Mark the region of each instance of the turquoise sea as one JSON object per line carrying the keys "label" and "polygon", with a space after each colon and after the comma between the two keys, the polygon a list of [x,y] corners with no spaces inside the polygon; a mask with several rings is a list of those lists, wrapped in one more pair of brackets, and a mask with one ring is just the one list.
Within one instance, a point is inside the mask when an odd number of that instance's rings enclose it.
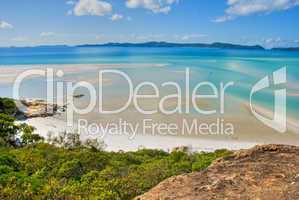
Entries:
{"label": "turquoise sea", "polygon": [[[44,67],[50,64],[82,64],[83,69],[85,64],[120,64],[124,67],[120,69],[138,81],[151,81],[159,83],[171,80],[177,81],[183,88],[184,82],[184,70],[188,67],[191,73],[190,83],[190,87],[194,86],[197,82],[208,81],[218,84],[222,82],[226,83],[232,80],[235,84],[234,88],[227,91],[229,95],[242,99],[248,100],[251,87],[262,78],[283,67],[287,67],[287,84],[283,87],[287,87],[287,108],[288,116],[299,120],[299,52],[275,51],[265,50],[242,50],[220,49],[196,48],[147,48],[117,47],[36,47],[32,48],[0,48],[0,65],[1,79],[4,79],[3,75],[8,68],[17,69],[24,65]],[[35,97],[42,96],[43,90],[43,85],[36,80],[32,80],[23,87],[23,95],[27,97]],[[255,98],[256,103],[269,109],[273,108],[273,87],[260,92]],[[1,81],[0,84],[0,96],[12,97],[12,85]],[[153,64],[151,65],[159,64],[164,67],[126,67],[132,64]],[[110,90],[115,91],[116,96],[122,92],[119,87],[110,86]],[[79,70],[76,74],[81,74]]]}

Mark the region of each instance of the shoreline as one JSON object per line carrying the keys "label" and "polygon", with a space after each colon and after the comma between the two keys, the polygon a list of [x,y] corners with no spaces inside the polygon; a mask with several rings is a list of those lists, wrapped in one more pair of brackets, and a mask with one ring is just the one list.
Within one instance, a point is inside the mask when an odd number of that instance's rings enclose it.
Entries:
{"label": "shoreline", "polygon": [[[243,149],[247,149],[252,147],[258,144],[266,144],[264,143],[260,143],[244,141],[232,140],[226,140],[212,139],[189,137],[178,136],[174,136],[166,135],[168,136],[158,135],[137,135],[132,139],[128,136],[123,134],[115,135],[107,134],[102,140],[107,146],[106,151],[135,151],[141,148],[157,149],[161,149],[165,151],[170,151],[175,148],[186,146],[190,148],[193,151],[199,152],[200,151],[211,152],[220,149],[236,150]],[[47,138],[49,132],[56,134],[66,131],[73,131],[70,129],[66,129],[66,123],[59,119],[55,117],[48,117],[44,118],[33,118],[22,121],[37,128],[35,132],[46,138]],[[94,138],[98,136],[85,135],[81,135],[81,139],[84,140],[88,138]]]}
{"label": "shoreline", "polygon": [[[213,151],[220,149],[236,150],[249,148],[258,144],[284,144],[299,145],[299,135],[289,123],[288,119],[289,130],[285,134],[277,133],[257,120],[250,111],[247,104],[237,98],[232,98],[235,105],[240,105],[241,110],[233,115],[224,116],[224,119],[233,124],[236,129],[235,134],[230,136],[222,135],[204,135],[188,134],[185,135],[180,133],[176,135],[166,134],[159,134],[157,131],[152,134],[148,134],[138,131],[132,140],[130,134],[122,133],[120,129],[112,132],[108,128],[105,133],[102,128],[97,132],[88,131],[88,134],[81,131],[82,142],[88,138],[93,139],[97,138],[102,140],[107,146],[107,151],[135,151],[141,148],[145,148],[162,149],[166,151],[179,147],[187,146],[196,151]],[[26,119],[21,123],[26,123],[36,128],[36,133],[47,139],[49,132],[55,135],[65,131],[71,133],[77,129],[77,123],[74,124],[73,128],[68,128],[65,121],[65,117],[64,113],[60,113],[53,116],[33,118]],[[143,117],[130,108],[128,111],[118,116],[103,116],[92,112],[86,116],[75,116],[79,119],[82,118],[88,120],[88,125],[92,123],[108,124],[113,123],[117,120],[122,118],[128,120],[129,123],[139,123]],[[203,118],[194,115],[190,116],[175,115],[166,119],[164,115],[159,114],[151,117],[156,122],[172,123],[171,122],[178,124],[180,119],[193,120],[198,120],[198,124],[203,123],[211,124],[215,119],[211,117]],[[268,110],[257,107],[258,111],[267,116],[271,116]],[[105,134],[104,138],[100,137]],[[290,122],[294,122],[292,119]]]}

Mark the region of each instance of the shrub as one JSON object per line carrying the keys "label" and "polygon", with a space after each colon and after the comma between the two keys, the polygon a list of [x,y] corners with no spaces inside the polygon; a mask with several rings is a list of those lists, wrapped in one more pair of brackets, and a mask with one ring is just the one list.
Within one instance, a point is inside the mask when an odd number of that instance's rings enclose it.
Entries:
{"label": "shrub", "polygon": [[14,101],[14,100],[7,98],[0,98],[0,113],[1,113],[12,116],[13,115],[17,114],[18,110]]}
{"label": "shrub", "polygon": [[200,170],[205,168],[214,160],[220,157],[230,155],[229,151],[222,150],[211,153],[189,153],[180,151],[169,153],[158,150],[150,150],[144,149],[134,152],[115,152],[95,151],[91,149],[82,147],[71,149],[67,149],[42,143],[35,144],[16,149],[4,147],[0,149],[0,199],[80,199],[129,200],[145,192],[166,178],[195,170]]}

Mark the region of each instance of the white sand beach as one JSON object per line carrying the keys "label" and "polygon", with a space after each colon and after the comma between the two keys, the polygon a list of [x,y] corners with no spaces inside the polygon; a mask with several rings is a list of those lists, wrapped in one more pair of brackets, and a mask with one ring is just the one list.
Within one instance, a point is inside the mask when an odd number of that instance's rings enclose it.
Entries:
{"label": "white sand beach", "polygon": [[[234,150],[250,148],[258,143],[250,142],[233,141],[223,140],[215,140],[186,137],[182,137],[151,135],[137,135],[132,139],[127,135],[120,134],[118,135],[112,135],[108,134],[102,139],[108,147],[104,150],[111,151],[135,151],[141,148],[160,149],[167,151],[170,151],[176,147],[187,146],[193,151],[204,151],[209,152],[214,151],[218,149],[227,149]],[[36,132],[47,139],[48,133],[56,134],[65,131],[69,132],[74,130],[67,127],[65,122],[57,118],[53,117],[49,117],[45,118],[35,118],[29,119],[24,122],[36,128]],[[93,138],[96,136],[91,136],[89,137]]]}

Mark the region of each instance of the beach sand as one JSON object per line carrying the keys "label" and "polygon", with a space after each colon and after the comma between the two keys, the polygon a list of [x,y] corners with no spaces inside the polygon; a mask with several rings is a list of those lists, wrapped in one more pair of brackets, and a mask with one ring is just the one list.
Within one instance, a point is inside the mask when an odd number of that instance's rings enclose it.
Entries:
{"label": "beach sand", "polygon": [[[139,130],[136,135],[130,134],[126,132],[106,132],[100,131],[89,133],[79,130],[82,140],[89,138],[97,138],[103,140],[107,146],[107,151],[120,151],[118,150],[131,151],[137,150],[140,148],[150,148],[161,149],[168,151],[176,147],[183,146],[187,146],[196,151],[212,151],[223,148],[233,150],[249,148],[257,144],[284,144],[299,145],[299,137],[298,128],[294,127],[296,123],[290,119],[288,121],[293,122],[293,124],[288,123],[288,131],[285,133],[280,133],[266,126],[256,119],[251,113],[247,104],[235,98],[235,105],[238,101],[238,112],[234,112],[224,116],[225,121],[234,125],[234,135],[218,134],[203,134],[197,133],[187,134],[183,134],[182,120],[191,121],[196,120],[201,123],[205,123],[210,124],[215,123],[215,117],[200,117],[196,115],[187,115],[177,114],[166,116],[160,113],[149,116],[153,122],[169,124],[174,123],[180,125],[176,134],[160,134],[157,132],[143,132]],[[71,132],[78,132],[78,124],[74,124],[73,128],[68,128],[65,119],[65,114],[58,116],[43,118],[35,118],[26,120],[25,122],[35,127],[37,133],[47,138],[49,133],[56,134],[64,131]],[[122,119],[131,124],[142,124],[142,121],[148,118],[138,113],[132,105],[127,111],[117,115],[99,115],[96,111],[83,116],[75,116],[75,122],[79,119],[87,119],[89,124],[94,123],[104,125],[115,123]],[[261,108],[259,111],[268,114],[271,112]],[[115,100],[110,102],[113,106],[117,101]],[[208,103],[204,103],[203,105],[212,106]],[[153,102],[146,102],[153,106]]]}
{"label": "beach sand", "polygon": [[[193,151],[204,151],[209,152],[214,151],[218,149],[228,149],[233,150],[244,149],[252,147],[258,143],[251,142],[227,140],[221,140],[203,139],[192,137],[173,136],[149,135],[137,135],[133,138],[129,138],[131,137],[120,133],[119,135],[112,135],[108,134],[101,138],[108,147],[104,150],[111,151],[135,151],[142,148],[161,149],[166,151],[170,151],[177,147],[183,146],[187,146]],[[52,117],[48,117],[46,118],[32,118],[22,122],[24,122],[35,127],[36,131],[35,132],[46,138],[48,137],[48,133],[55,134],[65,131],[69,132],[73,131],[72,128],[67,128],[66,123],[58,118]],[[81,135],[81,139],[92,138],[99,138],[94,135],[84,136]]]}

